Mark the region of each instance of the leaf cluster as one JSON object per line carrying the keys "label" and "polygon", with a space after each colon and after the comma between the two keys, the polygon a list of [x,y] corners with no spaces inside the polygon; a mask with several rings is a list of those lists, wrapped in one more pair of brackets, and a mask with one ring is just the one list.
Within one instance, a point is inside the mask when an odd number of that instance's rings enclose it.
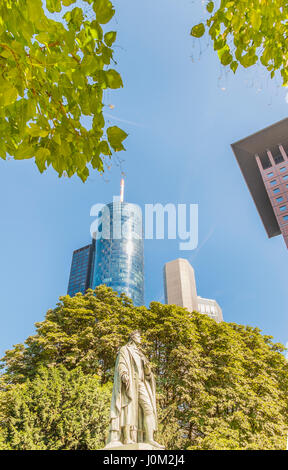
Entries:
{"label": "leaf cluster", "polygon": [[207,3],[206,8],[209,15],[207,21],[194,26],[190,32],[193,37],[200,38],[207,31],[222,64],[229,67],[235,73],[239,65],[248,68],[259,62],[269,71],[271,78],[279,71],[284,85],[288,85],[288,69],[287,65],[288,57],[287,29],[288,23],[288,0],[222,0],[217,7],[212,0]]}
{"label": "leaf cluster", "polygon": [[[123,86],[121,75],[110,65],[114,62],[112,46],[116,38],[116,31],[104,32],[102,26],[107,24],[114,15],[114,9],[110,0],[83,0],[89,4],[90,11],[89,18],[83,7],[74,6],[77,0],[46,0],[46,13],[41,0],[8,0],[0,3],[0,157],[4,159],[9,155],[18,160],[34,158],[39,171],[42,172],[51,165],[59,176],[66,175],[70,177],[76,173],[84,182],[89,174],[89,165],[100,172],[104,171],[103,158],[111,156],[112,151],[124,150],[123,141],[128,135],[116,126],[106,129],[103,113],[103,93],[105,89],[117,89]],[[91,122],[91,129],[83,125],[83,116],[88,116]],[[56,12],[61,19],[53,19]]]}

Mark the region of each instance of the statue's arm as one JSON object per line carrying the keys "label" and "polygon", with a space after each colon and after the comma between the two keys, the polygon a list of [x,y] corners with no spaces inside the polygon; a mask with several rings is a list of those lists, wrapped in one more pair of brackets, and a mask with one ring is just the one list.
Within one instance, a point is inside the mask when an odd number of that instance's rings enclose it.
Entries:
{"label": "statue's arm", "polygon": [[144,367],[144,371],[146,379],[150,380],[152,376],[152,372],[150,364],[147,358],[143,355]]}
{"label": "statue's arm", "polygon": [[124,351],[121,349],[119,353],[119,358],[118,367],[119,373],[121,380],[126,386],[127,388],[129,385],[129,373],[126,360]]}

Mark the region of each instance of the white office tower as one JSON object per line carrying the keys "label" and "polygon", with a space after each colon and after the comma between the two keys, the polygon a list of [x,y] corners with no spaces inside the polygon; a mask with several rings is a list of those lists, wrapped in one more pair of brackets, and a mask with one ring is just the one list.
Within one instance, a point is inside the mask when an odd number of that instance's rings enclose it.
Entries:
{"label": "white office tower", "polygon": [[206,314],[218,322],[224,321],[221,308],[215,300],[203,298],[197,295],[197,291],[194,270],[190,263],[185,259],[180,258],[164,264],[164,278],[165,300],[166,304],[174,304],[186,308],[189,312],[196,311]]}

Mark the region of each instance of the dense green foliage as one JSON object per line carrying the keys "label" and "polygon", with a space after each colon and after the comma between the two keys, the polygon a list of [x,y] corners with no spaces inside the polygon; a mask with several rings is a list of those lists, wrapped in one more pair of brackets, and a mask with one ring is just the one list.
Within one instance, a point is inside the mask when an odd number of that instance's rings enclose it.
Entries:
{"label": "dense green foliage", "polygon": [[191,33],[193,37],[202,37],[207,29],[220,60],[224,66],[229,66],[235,73],[239,64],[246,68],[255,64],[260,60],[261,64],[268,70],[273,78],[276,71],[280,71],[284,85],[288,85],[288,69],[287,65],[288,55],[287,30],[288,18],[288,0],[222,0],[218,2],[207,1],[207,11],[209,16],[205,24],[201,23],[192,28]]}
{"label": "dense green foliage", "polygon": [[[98,378],[92,375],[84,375],[81,369],[66,370],[62,365],[57,368],[40,368],[33,381],[28,380],[23,384],[17,384],[0,394],[0,420],[4,425],[0,431],[0,449],[22,450],[89,449],[101,449],[104,445],[104,439],[109,423],[109,407],[111,396],[111,385],[100,386]],[[1,448],[1,437],[3,444]]]}
{"label": "dense green foliage", "polygon": [[[46,16],[41,0],[0,0],[0,157],[6,160],[7,154],[17,159],[34,158],[41,173],[51,164],[60,176],[64,174],[71,176],[76,173],[84,182],[89,174],[88,164],[99,171],[103,171],[103,158],[111,156],[112,150],[117,151],[124,149],[122,142],[128,135],[116,126],[108,128],[104,135],[105,123],[102,111],[103,105],[103,90],[123,87],[121,78],[117,71],[110,67],[113,57],[112,45],[116,38],[116,31],[103,32],[101,25],[108,23],[114,15],[114,8],[109,0],[84,0],[80,5],[68,10],[64,8],[74,4],[77,0],[46,0],[46,6],[51,16]],[[91,128],[84,127],[82,116],[88,116],[92,123]],[[89,9],[89,16],[85,10],[84,1]],[[53,18],[53,13],[58,13],[58,21]]]}
{"label": "dense green foliage", "polygon": [[[7,352],[3,360],[1,411],[6,417],[0,420],[0,446],[24,448],[23,442],[31,442],[29,436],[34,426],[40,438],[31,445],[49,446],[52,424],[46,433],[41,418],[41,409],[35,408],[36,398],[43,377],[43,397],[51,389],[54,395],[53,381],[55,376],[56,396],[67,379],[71,385],[67,406],[72,409],[74,427],[78,430],[70,437],[65,421],[66,395],[59,406],[56,437],[51,440],[53,448],[75,448],[77,438],[81,448],[96,448],[103,438],[98,427],[93,434],[93,406],[88,408],[81,432],[82,420],[76,418],[77,401],[73,403],[72,382],[76,381],[75,388],[87,385],[87,400],[96,374],[100,378],[101,386],[112,384],[113,368],[118,348],[126,341],[130,331],[138,327],[143,333],[143,346],[154,367],[157,378],[160,429],[157,438],[169,449],[183,448],[198,449],[284,449],[288,427],[288,364],[282,352],[284,347],[271,341],[271,337],[262,335],[259,329],[235,324],[217,323],[205,315],[197,313],[191,314],[179,307],[152,302],[149,309],[145,307],[134,307],[129,299],[123,295],[119,297],[111,289],[101,286],[94,292],[90,290],[85,295],[77,294],[74,298],[62,297],[56,308],[47,312],[46,319],[36,325],[37,333]],[[27,404],[28,411],[16,416],[18,420],[14,426],[13,406],[2,406],[8,392],[11,403]],[[97,393],[92,396],[92,402],[104,404],[107,394],[100,400],[101,389],[96,385]],[[48,419],[50,406],[49,399],[44,416]],[[93,435],[86,438],[84,434],[87,426]],[[72,373],[65,373],[56,371],[61,366]],[[23,441],[18,440],[23,429]],[[10,430],[16,426],[15,434]]]}

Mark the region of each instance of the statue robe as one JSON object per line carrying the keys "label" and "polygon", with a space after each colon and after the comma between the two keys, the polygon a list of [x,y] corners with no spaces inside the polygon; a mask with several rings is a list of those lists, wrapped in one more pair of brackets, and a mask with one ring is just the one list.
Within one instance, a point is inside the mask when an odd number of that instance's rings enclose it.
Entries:
{"label": "statue robe", "polygon": [[[133,431],[137,442],[143,442],[143,412],[138,403],[138,386],[140,378],[139,374],[143,372],[142,380],[144,384],[151,403],[154,420],[154,430],[157,429],[156,394],[155,379],[152,373],[148,375],[144,373],[144,362],[141,357],[142,366],[142,370],[138,371],[137,363],[133,356],[134,350],[132,345],[127,344],[120,349],[116,360],[114,378],[114,382],[110,413],[110,432],[107,444],[111,441],[111,431],[118,431],[119,440],[121,440],[121,427],[130,425],[132,433]],[[129,378],[129,387],[128,390],[121,379],[125,373]]]}

